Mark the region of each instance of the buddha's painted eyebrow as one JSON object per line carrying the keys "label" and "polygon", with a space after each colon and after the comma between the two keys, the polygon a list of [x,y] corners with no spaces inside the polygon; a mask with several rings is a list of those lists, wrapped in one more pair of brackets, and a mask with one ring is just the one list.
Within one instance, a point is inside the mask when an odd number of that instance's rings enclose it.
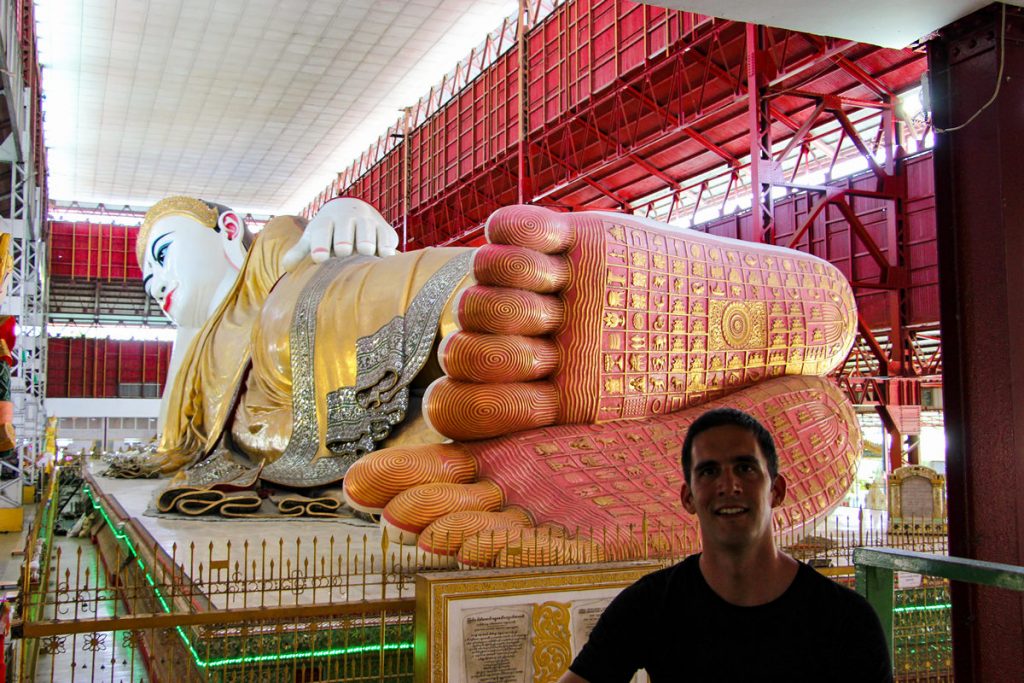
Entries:
{"label": "buddha's painted eyebrow", "polygon": [[168,232],[161,235],[154,240],[151,247],[151,254],[154,260],[157,261],[157,254],[156,252],[160,241],[167,237],[172,233]]}

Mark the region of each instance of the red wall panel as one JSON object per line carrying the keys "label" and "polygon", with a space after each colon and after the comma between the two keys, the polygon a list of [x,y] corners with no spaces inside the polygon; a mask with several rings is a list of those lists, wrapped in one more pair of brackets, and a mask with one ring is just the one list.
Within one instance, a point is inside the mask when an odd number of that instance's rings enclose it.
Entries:
{"label": "red wall panel", "polygon": [[106,339],[52,338],[48,340],[47,375],[47,396],[57,398],[111,398],[122,397],[121,384],[158,384],[162,389],[166,379],[172,344],[168,342],[150,341],[123,341]]}
{"label": "red wall panel", "polygon": [[57,277],[65,277],[79,279],[121,280],[142,279],[135,255],[135,241],[138,228],[125,226],[84,222],[72,222],[52,221],[50,225],[49,256],[50,275]]}

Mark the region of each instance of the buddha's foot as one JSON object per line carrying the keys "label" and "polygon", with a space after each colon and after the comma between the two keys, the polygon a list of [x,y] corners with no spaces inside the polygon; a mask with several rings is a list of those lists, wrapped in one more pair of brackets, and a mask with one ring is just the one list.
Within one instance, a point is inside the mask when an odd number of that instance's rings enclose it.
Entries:
{"label": "buddha's foot", "polygon": [[429,387],[425,414],[435,430],[459,442],[558,424],[589,424],[669,413],[706,402],[769,378],[784,375],[824,375],[844,359],[856,334],[856,317],[852,292],[841,273],[825,261],[794,251],[721,238],[612,212],[557,213],[539,207],[514,205],[493,213],[486,226],[489,243],[475,254],[474,275],[478,283],[463,292],[456,306],[461,330],[443,339],[439,354],[446,376]]}
{"label": "buddha's foot", "polygon": [[619,420],[600,424],[545,427],[483,441],[380,450],[361,459],[348,472],[344,481],[347,503],[360,510],[381,514],[390,539],[419,546],[420,559],[429,565],[492,565],[562,563],[692,551],[696,546],[696,520],[684,512],[679,501],[681,444],[690,423],[707,409],[727,404],[751,413],[772,431],[778,447],[780,471],[788,482],[787,500],[774,513],[778,529],[797,527],[825,513],[841,501],[853,479],[854,467],[862,445],[854,411],[843,394],[824,378],[788,377],[763,382],[697,408],[636,420]]}

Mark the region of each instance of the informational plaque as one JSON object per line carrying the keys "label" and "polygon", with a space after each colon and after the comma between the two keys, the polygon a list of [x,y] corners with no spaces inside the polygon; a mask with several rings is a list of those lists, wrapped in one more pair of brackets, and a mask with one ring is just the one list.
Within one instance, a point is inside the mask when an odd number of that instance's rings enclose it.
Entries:
{"label": "informational plaque", "polygon": [[656,560],[598,565],[424,573],[416,576],[415,677],[416,683],[554,683],[565,672],[608,603],[620,590],[661,566]]}
{"label": "informational plaque", "polygon": [[532,630],[532,606],[517,606],[492,610],[485,607],[463,612],[461,628],[466,680],[471,682],[516,683],[525,680],[530,670],[530,638]]}
{"label": "informational plaque", "polygon": [[574,652],[578,651],[587,640],[590,633],[610,600],[598,599],[576,601],[573,605],[571,618]]}

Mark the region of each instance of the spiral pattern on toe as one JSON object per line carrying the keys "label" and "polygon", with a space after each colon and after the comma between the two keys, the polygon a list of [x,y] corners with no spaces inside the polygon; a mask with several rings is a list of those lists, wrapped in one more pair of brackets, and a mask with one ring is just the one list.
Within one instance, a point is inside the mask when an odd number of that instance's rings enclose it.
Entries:
{"label": "spiral pattern on toe", "polygon": [[564,306],[559,298],[516,289],[489,287],[476,285],[462,292],[457,303],[457,319],[462,328],[467,331],[536,336],[552,333],[561,326],[564,316]]}
{"label": "spiral pattern on toe", "polygon": [[499,553],[509,547],[520,548],[522,535],[527,527],[514,527],[510,526],[499,529],[489,529],[476,534],[467,536],[457,552],[457,559],[459,567],[470,568],[490,567],[495,565],[495,559]]}
{"label": "spiral pattern on toe", "polygon": [[518,531],[494,557],[493,565],[499,567],[522,567],[567,564],[568,551],[567,546],[568,540],[564,531],[556,527],[535,527]]}
{"label": "spiral pattern on toe", "polygon": [[459,332],[445,338],[439,347],[438,356],[442,368],[451,379],[475,382],[495,382],[499,383],[537,380],[548,376],[556,369],[559,355],[554,341],[538,338]]}
{"label": "spiral pattern on toe", "polygon": [[396,447],[370,453],[353,464],[346,474],[344,484],[346,499],[352,507],[365,512],[379,513],[394,496],[414,486],[435,482],[450,483],[470,483],[476,479],[476,462],[459,444],[431,444],[413,447]]}
{"label": "spiral pattern on toe", "polygon": [[445,377],[437,380],[429,386],[423,400],[425,418],[432,429],[456,441],[483,439],[517,431],[554,424],[558,415],[558,389],[549,382],[508,383],[504,384],[477,384],[458,382]]}
{"label": "spiral pattern on toe", "polygon": [[485,231],[488,241],[493,244],[516,244],[545,253],[553,254],[566,252],[573,244],[574,236],[567,214],[555,212],[541,207],[526,205],[518,205],[500,208],[491,215],[486,224]]}
{"label": "spiral pattern on toe", "polygon": [[489,244],[480,247],[474,255],[473,268],[475,277],[480,284],[516,288],[542,293],[553,293],[562,290],[569,282],[569,266],[564,258],[546,255],[533,250],[515,246]]}
{"label": "spiral pattern on toe", "polygon": [[[512,508],[499,512],[483,512],[467,511],[453,513],[440,518],[428,526],[419,536],[418,547],[425,552],[439,555],[454,556],[469,538],[479,534],[485,537],[501,536],[506,530],[524,528],[531,526],[531,520],[524,510]],[[496,553],[499,546],[493,551]]]}
{"label": "spiral pattern on toe", "polygon": [[397,496],[385,507],[382,518],[387,524],[399,530],[417,535],[432,522],[447,514],[463,511],[496,511],[502,506],[502,495],[500,489],[491,482],[484,481],[473,484],[460,484],[440,483],[417,486],[405,491]]}

